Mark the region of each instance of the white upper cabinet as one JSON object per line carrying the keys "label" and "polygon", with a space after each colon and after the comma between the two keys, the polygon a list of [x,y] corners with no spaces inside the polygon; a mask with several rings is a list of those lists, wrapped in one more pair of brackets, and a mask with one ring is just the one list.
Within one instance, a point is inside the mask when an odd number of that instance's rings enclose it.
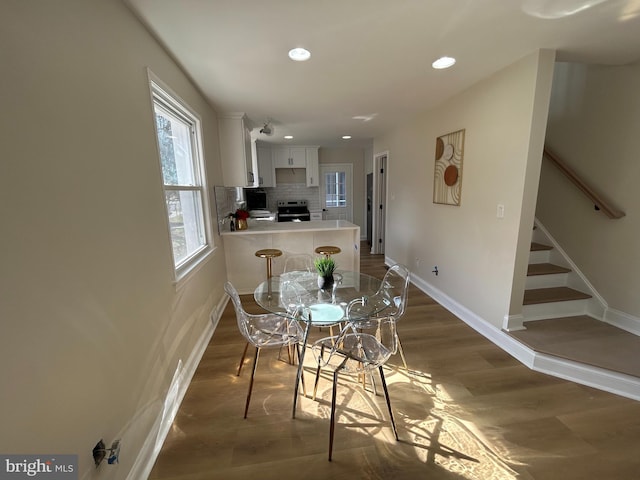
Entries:
{"label": "white upper cabinet", "polygon": [[247,117],[241,113],[225,114],[218,117],[218,123],[220,150],[224,186],[231,187],[258,187],[258,171],[256,145],[251,138],[251,129]]}
{"label": "white upper cabinet", "polygon": [[272,148],[274,153],[273,160],[274,168],[306,168],[306,151],[305,147],[295,146],[280,146]]}
{"label": "white upper cabinet", "polygon": [[305,169],[306,182],[306,186],[311,187],[318,187],[320,183],[319,180],[319,169],[318,146],[286,146],[276,145],[268,147],[259,144],[258,151],[260,182],[260,187],[275,187],[277,183],[276,175],[275,173],[276,169],[285,169],[298,168]]}
{"label": "white upper cabinet", "polygon": [[319,186],[319,170],[318,147],[305,147],[306,159],[306,183],[308,187]]}
{"label": "white upper cabinet", "polygon": [[275,185],[274,170],[272,156],[272,150],[270,147],[257,144],[256,149],[257,147],[258,174],[259,184],[260,187],[274,187]]}

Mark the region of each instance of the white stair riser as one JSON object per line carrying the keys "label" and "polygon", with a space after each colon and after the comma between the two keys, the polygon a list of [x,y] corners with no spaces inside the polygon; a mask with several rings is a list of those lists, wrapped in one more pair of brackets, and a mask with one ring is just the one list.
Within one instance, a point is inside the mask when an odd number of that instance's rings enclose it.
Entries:
{"label": "white stair riser", "polygon": [[531,251],[529,257],[529,264],[542,263],[546,263],[550,262],[550,250],[542,250],[540,251]]}
{"label": "white stair riser", "polygon": [[527,276],[525,286],[526,289],[548,288],[553,287],[567,286],[568,280],[568,273],[559,273],[557,274],[535,275],[531,276]]}
{"label": "white stair riser", "polygon": [[581,315],[587,314],[589,309],[589,299],[583,300],[576,300],[561,302],[553,302],[530,305],[525,305],[522,312],[525,322],[552,318],[556,318]]}

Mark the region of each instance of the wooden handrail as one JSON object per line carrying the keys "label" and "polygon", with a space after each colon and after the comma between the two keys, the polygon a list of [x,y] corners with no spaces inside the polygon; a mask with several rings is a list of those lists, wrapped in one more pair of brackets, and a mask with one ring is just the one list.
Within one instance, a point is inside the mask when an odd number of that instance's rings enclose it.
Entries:
{"label": "wooden handrail", "polygon": [[545,146],[542,154],[545,156],[555,164],[563,174],[594,203],[596,210],[602,210],[610,219],[618,219],[624,217],[625,213],[616,208],[604,199],[588,185],[567,165],[554,153],[549,148]]}

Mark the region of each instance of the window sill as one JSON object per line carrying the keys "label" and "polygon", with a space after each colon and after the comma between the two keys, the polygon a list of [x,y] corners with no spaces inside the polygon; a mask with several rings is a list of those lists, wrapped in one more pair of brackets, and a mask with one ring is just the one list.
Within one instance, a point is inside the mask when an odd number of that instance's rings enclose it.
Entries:
{"label": "window sill", "polygon": [[180,272],[179,276],[173,283],[175,290],[178,291],[185,287],[185,286],[202,267],[210,261],[214,256],[215,251],[217,250],[216,245],[202,254],[200,258],[191,265]]}

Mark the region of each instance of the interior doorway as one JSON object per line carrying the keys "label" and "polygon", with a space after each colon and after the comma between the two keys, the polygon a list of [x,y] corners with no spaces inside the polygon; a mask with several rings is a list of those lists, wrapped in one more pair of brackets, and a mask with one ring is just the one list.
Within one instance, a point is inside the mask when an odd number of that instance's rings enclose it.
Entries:
{"label": "interior doorway", "polygon": [[372,221],[372,239],[371,254],[384,254],[385,250],[385,228],[386,206],[387,173],[388,152],[378,154],[374,155],[373,170]]}

